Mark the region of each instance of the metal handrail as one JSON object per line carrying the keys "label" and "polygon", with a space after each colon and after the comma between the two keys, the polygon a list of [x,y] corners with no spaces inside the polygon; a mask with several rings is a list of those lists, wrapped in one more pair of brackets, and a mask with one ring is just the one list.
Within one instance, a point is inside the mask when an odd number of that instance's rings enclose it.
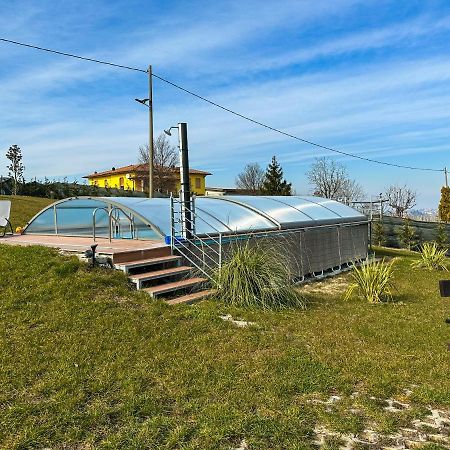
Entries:
{"label": "metal handrail", "polygon": [[[96,214],[98,210],[104,210],[109,216],[109,212],[107,208],[105,207],[98,207],[94,209],[93,214],[93,240],[95,243],[96,239]],[[108,222],[109,228],[109,236],[111,235],[110,224],[109,220]]]}
{"label": "metal handrail", "polygon": [[[117,211],[122,214],[128,219],[130,226],[130,234],[132,239],[134,239],[134,229],[135,231],[134,223],[134,219],[130,214],[130,216],[124,211],[120,208],[116,206],[114,206],[109,212],[108,214],[110,218],[110,225],[111,223],[111,219],[114,219],[116,224],[118,224],[118,230],[119,236],[121,233],[121,224],[119,218],[113,216],[113,213]],[[111,241],[111,232],[110,234],[110,243]]]}
{"label": "metal handrail", "polygon": [[[196,256],[194,252],[184,245],[183,241],[195,244],[192,240],[184,239],[184,238],[181,240],[175,240],[175,248],[177,248],[177,245],[181,245],[186,248],[193,254]],[[216,263],[216,261],[207,253],[203,251],[204,255],[208,257],[215,265]],[[218,256],[220,255],[217,252]],[[198,258],[200,259],[199,256]]]}
{"label": "metal handrail", "polygon": [[[185,258],[190,262],[198,269],[209,278],[212,279],[212,276],[208,273],[201,267],[196,262],[183,252],[182,253],[184,258]],[[181,242],[178,243],[181,245],[188,251],[196,258],[200,261],[200,257],[197,255],[188,247]],[[213,269],[213,268],[208,265],[204,260],[202,260],[203,266],[206,266],[212,273]],[[208,254],[204,253],[202,254],[206,255]],[[215,262],[214,259],[213,262]]]}
{"label": "metal handrail", "polygon": [[121,212],[128,220],[130,224],[130,233],[133,239],[134,237],[134,233],[135,229],[134,222],[134,218],[130,216],[126,213],[120,208],[116,206],[112,208],[102,207],[98,207],[94,209],[93,214],[93,237],[94,243],[96,240],[96,215],[99,210],[102,210],[106,212],[108,216],[108,229],[109,241],[112,242],[112,220],[118,225],[118,233],[121,234],[120,221],[118,217],[114,217],[113,214],[115,212]]}

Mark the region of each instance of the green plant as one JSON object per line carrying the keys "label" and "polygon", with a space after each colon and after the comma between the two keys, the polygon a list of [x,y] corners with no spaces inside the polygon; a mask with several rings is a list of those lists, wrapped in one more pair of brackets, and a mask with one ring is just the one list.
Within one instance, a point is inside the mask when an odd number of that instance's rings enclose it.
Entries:
{"label": "green plant", "polygon": [[387,240],[385,229],[382,221],[380,220],[376,220],[378,221],[373,222],[373,242],[378,246],[382,246],[386,244]]}
{"label": "green plant", "polygon": [[444,222],[449,222],[450,220],[450,188],[445,186],[441,188],[441,197],[438,209],[438,212],[440,220]]}
{"label": "green plant", "polygon": [[266,195],[292,195],[292,183],[288,183],[283,176],[283,171],[281,166],[274,155],[271,162],[268,166],[265,174],[263,183],[261,189],[262,193]]}
{"label": "green plant", "polygon": [[448,237],[445,224],[442,222],[440,222],[437,227],[436,232],[436,236],[435,241],[439,248],[447,250],[449,246],[448,243]]}
{"label": "green plant", "polygon": [[288,307],[305,307],[302,297],[293,284],[288,262],[272,247],[248,243],[236,246],[228,259],[214,275],[214,280],[217,290],[217,296],[230,305],[250,307],[256,306],[265,309],[270,309]]}
{"label": "green plant", "polygon": [[413,226],[411,226],[410,219],[406,218],[404,221],[403,225],[399,228],[398,235],[401,242],[404,248],[410,250],[417,245],[418,238]]}
{"label": "green plant", "polygon": [[423,267],[431,270],[435,269],[448,271],[446,253],[446,249],[440,249],[436,242],[426,242],[421,246],[420,251],[420,257],[421,257],[418,261],[414,261],[411,265],[412,267],[419,268]]}
{"label": "green plant", "polygon": [[393,261],[388,263],[382,260],[373,259],[364,263],[359,267],[354,264],[352,274],[353,282],[348,287],[344,297],[345,301],[349,299],[356,289],[369,303],[377,303],[392,300],[393,278],[394,271],[393,266]]}

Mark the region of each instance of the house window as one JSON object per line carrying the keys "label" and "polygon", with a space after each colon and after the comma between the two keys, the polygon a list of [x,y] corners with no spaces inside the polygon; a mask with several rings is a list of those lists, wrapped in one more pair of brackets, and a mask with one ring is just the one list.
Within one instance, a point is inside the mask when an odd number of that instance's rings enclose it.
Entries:
{"label": "house window", "polygon": [[124,190],[124,177],[120,177],[119,182],[120,189]]}
{"label": "house window", "polygon": [[96,186],[98,186],[98,180],[94,180],[93,184]]}
{"label": "house window", "polygon": [[201,187],[201,179],[197,177],[196,179],[195,177],[195,187],[196,189],[200,189]]}
{"label": "house window", "polygon": [[108,180],[105,180],[104,183],[104,187],[107,188],[108,186]]}

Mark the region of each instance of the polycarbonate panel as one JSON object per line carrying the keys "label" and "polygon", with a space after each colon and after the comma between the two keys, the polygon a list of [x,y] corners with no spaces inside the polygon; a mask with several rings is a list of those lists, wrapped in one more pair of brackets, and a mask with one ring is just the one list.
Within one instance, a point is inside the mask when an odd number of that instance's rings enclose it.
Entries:
{"label": "polycarbonate panel", "polygon": [[[92,235],[93,221],[93,211],[97,208],[108,207],[102,200],[93,200],[86,198],[81,199],[70,199],[61,202],[57,202],[47,209],[44,210],[32,220],[26,229],[26,233],[45,234],[55,234],[81,236]],[[108,232],[108,222],[107,213],[100,209],[96,215],[97,223],[97,231],[100,236]]]}
{"label": "polycarbonate panel", "polygon": [[195,206],[197,215],[203,214],[202,216],[208,221],[210,217],[215,218],[225,225],[232,232],[239,232],[259,230],[264,230],[277,229],[278,227],[272,222],[259,213],[238,204],[227,201],[227,199],[216,197],[196,197]]}
{"label": "polycarbonate panel", "polygon": [[331,210],[324,207],[314,202],[309,201],[303,197],[291,196],[293,197],[279,197],[282,201],[287,202],[292,206],[304,213],[310,217],[315,221],[315,225],[321,225],[333,223],[341,223],[341,217],[336,213]]}
{"label": "polycarbonate panel", "polygon": [[342,222],[358,220],[362,220],[366,219],[366,216],[358,211],[342,203],[338,202],[334,200],[317,197],[308,196],[296,197],[301,198],[307,201],[316,203],[317,204],[332,211],[337,214],[343,219]]}
{"label": "polycarbonate panel", "polygon": [[315,221],[303,212],[293,207],[286,202],[279,201],[286,197],[249,196],[230,196],[222,198],[231,202],[236,202],[259,211],[268,216],[277,224],[278,224],[283,228],[293,228],[305,226],[314,225]]}

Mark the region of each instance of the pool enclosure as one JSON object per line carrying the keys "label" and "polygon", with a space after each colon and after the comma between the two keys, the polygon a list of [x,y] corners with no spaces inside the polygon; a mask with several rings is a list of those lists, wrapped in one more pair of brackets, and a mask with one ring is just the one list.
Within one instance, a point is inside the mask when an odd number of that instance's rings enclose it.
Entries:
{"label": "pool enclosure", "polygon": [[[288,258],[296,277],[341,267],[353,261],[363,259],[367,256],[368,237],[368,223],[365,215],[341,203],[327,199],[305,196],[224,196],[220,197],[196,197],[188,207],[177,199],[165,198],[107,197],[82,197],[65,199],[54,203],[37,214],[25,228],[25,234],[76,236],[116,239],[163,240],[175,251],[183,255],[189,262],[205,272],[220,266],[234,244],[247,241],[279,246],[280,251]],[[186,234],[186,223],[190,225]]]}

